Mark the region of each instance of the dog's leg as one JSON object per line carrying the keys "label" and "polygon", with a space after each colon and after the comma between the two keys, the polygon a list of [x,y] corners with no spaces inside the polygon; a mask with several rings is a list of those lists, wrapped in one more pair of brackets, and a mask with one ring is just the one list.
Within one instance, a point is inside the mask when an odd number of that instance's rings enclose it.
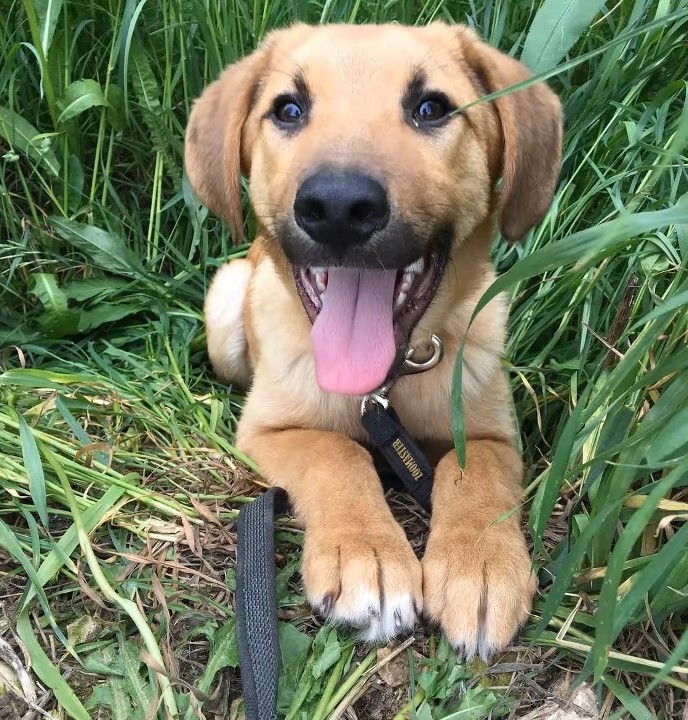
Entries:
{"label": "dog's leg", "polygon": [[422,563],[425,614],[440,624],[452,645],[470,657],[478,653],[484,660],[494,652],[508,645],[528,616],[537,581],[531,570],[531,562],[520,526],[520,513],[522,462],[512,445],[498,440],[468,441],[466,468],[461,470],[453,450],[442,459],[436,470],[430,536]]}
{"label": "dog's leg", "polygon": [[384,640],[411,628],[422,607],[422,574],[420,565],[402,529],[395,521],[387,504],[369,453],[355,441],[337,433],[307,429],[287,429],[245,433],[240,431],[237,446],[256,461],[266,479],[287,489],[296,516],[305,527],[302,575],[308,599],[314,609],[335,622],[354,626],[363,630],[368,641]]}
{"label": "dog's leg", "polygon": [[234,383],[242,387],[248,387],[252,375],[247,356],[246,340],[243,323],[243,309],[248,286],[254,266],[248,259],[236,259],[224,265],[216,272],[212,280],[205,300],[204,311],[208,352],[214,372],[219,379],[227,383]]}

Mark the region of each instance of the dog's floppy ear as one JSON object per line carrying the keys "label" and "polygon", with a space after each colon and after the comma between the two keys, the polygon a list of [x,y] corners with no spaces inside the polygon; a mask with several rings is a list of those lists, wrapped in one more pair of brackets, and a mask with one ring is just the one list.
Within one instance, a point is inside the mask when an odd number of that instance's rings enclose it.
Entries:
{"label": "dog's floppy ear", "polygon": [[[544,83],[540,82],[502,96],[493,101],[501,127],[502,143],[501,174],[503,182],[499,207],[499,224],[502,235],[510,242],[518,240],[544,216],[551,203],[560,171],[562,147],[562,110],[558,96]],[[471,30],[464,30],[461,35],[464,57],[473,71],[483,93],[489,94],[526,80],[532,74],[524,65],[480,40]]]}
{"label": "dog's floppy ear", "polygon": [[227,223],[235,243],[241,243],[243,236],[243,218],[241,200],[241,171],[249,172],[250,149],[242,146],[243,130],[262,71],[266,66],[268,50],[265,45],[250,55],[226,68],[217,80],[208,86],[194,103],[185,134],[185,162],[187,174],[192,187],[202,202]]}

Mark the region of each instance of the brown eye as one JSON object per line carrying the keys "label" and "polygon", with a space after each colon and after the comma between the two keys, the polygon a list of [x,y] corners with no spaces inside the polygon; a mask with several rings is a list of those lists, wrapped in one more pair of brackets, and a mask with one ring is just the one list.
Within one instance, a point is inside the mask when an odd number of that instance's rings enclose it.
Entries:
{"label": "brown eye", "polygon": [[412,118],[415,125],[419,127],[423,125],[432,127],[442,124],[448,119],[453,108],[448,99],[440,94],[424,97],[416,106],[412,113]]}
{"label": "brown eye", "polygon": [[273,115],[279,124],[288,125],[292,125],[300,123],[305,115],[304,111],[300,104],[293,98],[289,97],[281,97],[276,99],[273,108]]}

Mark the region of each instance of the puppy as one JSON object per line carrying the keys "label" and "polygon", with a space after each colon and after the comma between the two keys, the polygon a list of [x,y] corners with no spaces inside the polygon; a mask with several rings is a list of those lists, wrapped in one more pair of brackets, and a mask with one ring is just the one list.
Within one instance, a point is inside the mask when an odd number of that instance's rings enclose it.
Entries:
{"label": "puppy", "polygon": [[[505,339],[506,306],[502,297],[493,300],[467,329],[475,304],[495,278],[488,253],[497,225],[506,241],[516,241],[544,216],[552,200],[561,161],[562,113],[558,98],[542,82],[463,110],[481,97],[529,78],[525,66],[485,44],[469,28],[436,22],[426,27],[326,25],[296,25],[270,33],[254,53],[227,68],[194,104],[185,138],[186,171],[197,196],[228,224],[236,240],[243,238],[239,176],[250,178],[250,198],[259,229],[246,259],[231,261],[216,273],[204,304],[208,350],[217,377],[249,388],[236,439],[237,447],[256,461],[266,479],[285,488],[305,529],[302,575],[309,603],[330,620],[361,628],[369,641],[382,641],[411,628],[420,612],[438,623],[459,652],[487,657],[508,644],[529,614],[536,583],[518,515],[523,467],[515,446],[508,385],[499,362]],[[402,377],[393,385],[389,399],[411,435],[437,457],[429,541],[420,562],[387,506],[360,421],[361,399],[391,376],[408,346],[421,358],[432,332],[442,339],[447,359],[426,373]],[[450,396],[453,359],[466,333],[462,388],[468,441],[466,466],[461,470],[451,441]]]}

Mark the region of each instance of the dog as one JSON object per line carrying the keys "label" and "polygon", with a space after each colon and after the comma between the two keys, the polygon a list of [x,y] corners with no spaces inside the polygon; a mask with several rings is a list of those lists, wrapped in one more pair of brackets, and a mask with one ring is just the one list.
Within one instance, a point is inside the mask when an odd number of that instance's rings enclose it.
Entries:
{"label": "dog", "polygon": [[[266,481],[285,487],[305,532],[301,572],[308,601],[325,619],[358,628],[366,640],[378,643],[410,630],[421,613],[439,625],[458,653],[487,658],[511,643],[530,613],[537,583],[520,522],[522,470],[507,381],[501,365],[508,307],[502,295],[495,298],[469,323],[479,299],[496,277],[488,256],[497,227],[507,242],[516,242],[544,217],[552,201],[560,170],[563,120],[560,99],[541,81],[477,105],[478,99],[532,77],[524,65],[485,43],[468,27],[435,22],[421,28],[398,25],[294,25],[271,32],[254,52],[226,68],[193,104],[185,136],[185,166],[193,191],[208,208],[227,223],[236,241],[243,238],[241,175],[247,175],[258,231],[246,257],[228,262],[214,274],[203,306],[208,353],[216,377],[249,390],[236,433],[236,446],[255,461]],[[421,360],[434,332],[452,359],[466,335],[462,386],[467,442],[464,468],[459,465],[452,441],[450,398],[453,362],[446,360],[425,373],[398,377],[388,397],[406,428],[436,462],[429,536],[423,559],[419,561],[387,505],[360,420],[361,399],[387,381],[409,346]]]}

